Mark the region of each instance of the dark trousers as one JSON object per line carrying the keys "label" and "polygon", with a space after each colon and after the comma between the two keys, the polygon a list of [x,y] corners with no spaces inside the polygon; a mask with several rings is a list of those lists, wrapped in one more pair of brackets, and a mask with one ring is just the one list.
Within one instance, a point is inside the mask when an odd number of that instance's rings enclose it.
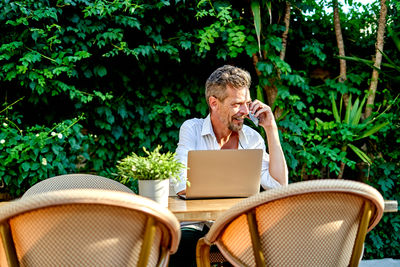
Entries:
{"label": "dark trousers", "polygon": [[204,226],[203,230],[201,231],[190,228],[181,228],[181,238],[178,249],[176,253],[170,256],[169,267],[196,267],[196,249],[197,241],[202,237],[206,235],[209,229],[207,226]]}

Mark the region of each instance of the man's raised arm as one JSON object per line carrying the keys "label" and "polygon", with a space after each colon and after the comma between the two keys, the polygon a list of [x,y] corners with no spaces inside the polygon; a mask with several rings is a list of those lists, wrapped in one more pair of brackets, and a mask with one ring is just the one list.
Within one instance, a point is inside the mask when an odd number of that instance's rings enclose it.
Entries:
{"label": "man's raised arm", "polygon": [[269,171],[271,176],[283,186],[288,184],[288,171],[283,151],[280,143],[277,125],[273,114],[270,107],[258,100],[256,100],[251,103],[249,108],[251,113],[252,113],[259,119],[259,123],[264,129],[266,133],[267,137],[268,146],[269,154]]}

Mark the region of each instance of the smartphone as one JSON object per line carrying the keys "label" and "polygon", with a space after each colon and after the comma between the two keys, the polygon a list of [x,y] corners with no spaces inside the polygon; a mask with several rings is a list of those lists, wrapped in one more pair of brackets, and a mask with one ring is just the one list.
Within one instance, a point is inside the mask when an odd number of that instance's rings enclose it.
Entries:
{"label": "smartphone", "polygon": [[250,111],[248,115],[249,117],[258,128],[259,122],[258,118],[256,118]]}

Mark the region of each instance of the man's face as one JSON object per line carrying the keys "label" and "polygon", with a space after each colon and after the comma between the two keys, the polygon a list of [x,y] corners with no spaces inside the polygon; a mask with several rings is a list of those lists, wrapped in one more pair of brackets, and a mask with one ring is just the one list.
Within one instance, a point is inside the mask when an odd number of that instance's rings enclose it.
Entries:
{"label": "man's face", "polygon": [[229,129],[233,131],[237,132],[241,130],[243,126],[244,118],[248,115],[249,111],[249,105],[251,102],[250,96],[249,89],[245,87],[238,89],[232,88],[228,86],[227,89],[228,96],[222,101],[218,100],[219,104],[217,110],[218,116],[222,123]]}

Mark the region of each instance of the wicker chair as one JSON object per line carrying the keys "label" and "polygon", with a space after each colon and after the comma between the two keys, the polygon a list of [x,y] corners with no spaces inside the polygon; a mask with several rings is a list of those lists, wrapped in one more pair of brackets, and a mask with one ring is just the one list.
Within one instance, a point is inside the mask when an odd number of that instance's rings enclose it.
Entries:
{"label": "wicker chair", "polygon": [[256,195],[240,202],[217,219],[206,236],[198,241],[197,248],[197,266],[209,266],[209,246],[215,243],[227,260],[235,266],[358,266],[361,257],[366,233],[376,226],[382,216],[384,205],[383,199],[379,192],[370,186],[359,182],[339,180],[316,180],[296,183],[277,189],[270,190]]}
{"label": "wicker chair", "polygon": [[51,191],[71,189],[91,189],[103,189],[119,191],[130,193],[135,193],[126,186],[114,180],[100,176],[93,175],[87,174],[68,174],[66,175],[61,175],[46,179],[37,183],[31,187],[24,193],[23,197],[25,197],[37,194]]}
{"label": "wicker chair", "polygon": [[[0,206],[0,266],[167,266],[169,255],[176,252],[180,238],[180,225],[175,216],[167,209],[148,199],[136,195],[123,188],[118,189],[117,182],[101,177],[89,177],[95,180],[105,182],[107,189],[86,188],[78,183],[59,183],[65,180],[66,176],[51,178],[37,184],[21,198]],[[85,175],[70,175],[68,181],[80,180]],[[69,189],[61,190],[56,184],[65,186]],[[109,185],[110,180],[115,187]],[[97,184],[99,188],[105,185]],[[50,185],[51,179],[55,184]]]}

